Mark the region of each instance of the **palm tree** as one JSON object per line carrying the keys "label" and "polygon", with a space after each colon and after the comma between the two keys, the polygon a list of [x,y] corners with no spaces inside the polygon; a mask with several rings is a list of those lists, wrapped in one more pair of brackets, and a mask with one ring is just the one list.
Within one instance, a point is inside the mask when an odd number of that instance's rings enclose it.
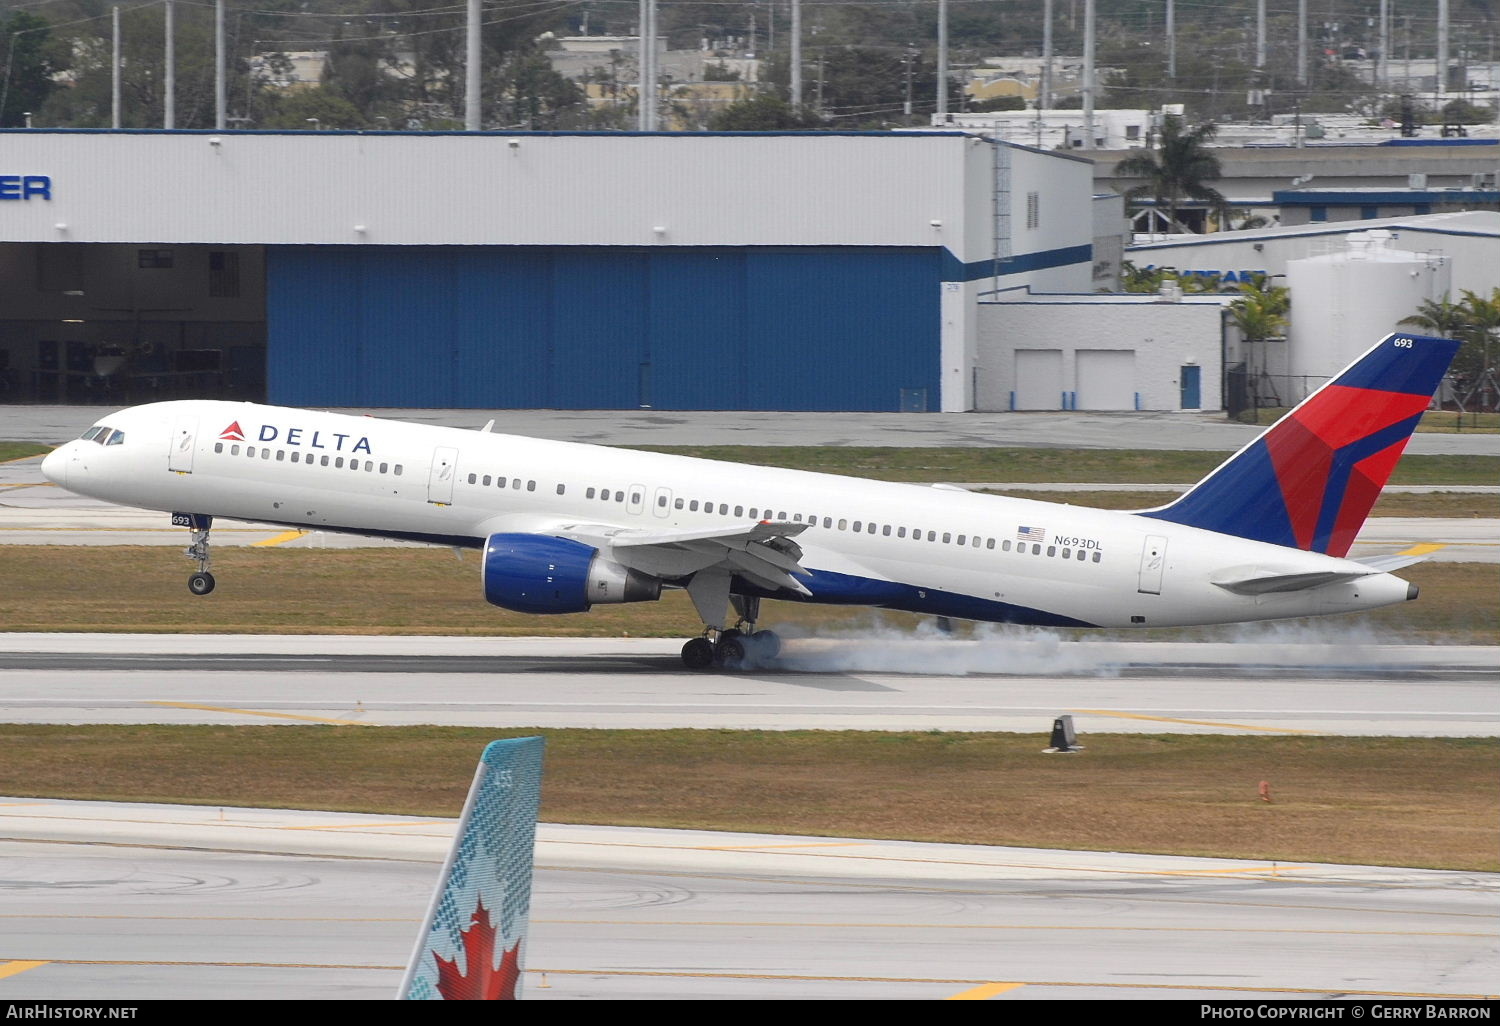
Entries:
{"label": "palm tree", "polygon": [[1481,407],[1492,409],[1500,407],[1500,398],[1494,394],[1500,390],[1500,383],[1496,379],[1496,364],[1493,348],[1500,335],[1500,288],[1495,288],[1487,298],[1469,290],[1464,290],[1462,305],[1466,312],[1468,323],[1460,333],[1465,343],[1455,358],[1455,371],[1471,386],[1466,401],[1477,394],[1481,396]]}
{"label": "palm tree", "polygon": [[[1246,343],[1263,343],[1268,340],[1285,337],[1290,303],[1290,290],[1283,286],[1271,285],[1266,275],[1255,275],[1252,280],[1239,284],[1240,295],[1229,304],[1230,317]],[[1263,346],[1247,345],[1243,367],[1248,373],[1248,397],[1253,403],[1256,411],[1265,406],[1281,406],[1281,400],[1274,382],[1266,371],[1266,352]],[[1259,370],[1254,369],[1259,362]]]}
{"label": "palm tree", "polygon": [[1229,304],[1230,316],[1246,341],[1261,341],[1285,336],[1290,302],[1290,291],[1286,287],[1270,285],[1265,276],[1257,275],[1253,280],[1240,285],[1241,295]]}
{"label": "palm tree", "polygon": [[1495,288],[1488,298],[1466,288],[1460,303],[1453,303],[1446,294],[1441,300],[1424,300],[1417,313],[1401,320],[1399,324],[1415,327],[1432,334],[1459,340],[1462,346],[1455,356],[1451,370],[1461,407],[1477,395],[1481,395],[1481,407],[1500,404],[1490,393],[1497,392],[1496,369],[1493,347],[1500,338],[1500,288]]}
{"label": "palm tree", "polygon": [[1453,304],[1446,293],[1441,300],[1424,300],[1416,314],[1402,319],[1398,324],[1419,328],[1428,333],[1442,337],[1457,337],[1468,324],[1467,312],[1461,304]]}
{"label": "palm tree", "polygon": [[1147,195],[1154,199],[1156,209],[1164,213],[1168,225],[1187,231],[1178,219],[1178,211],[1184,200],[1194,200],[1222,211],[1228,206],[1223,195],[1204,183],[1221,178],[1220,162],[1208,149],[1207,144],[1216,134],[1216,126],[1209,122],[1185,131],[1181,116],[1168,114],[1163,120],[1157,147],[1153,153],[1133,156],[1119,162],[1114,169],[1115,176],[1146,179],[1144,183],[1131,188],[1124,193],[1128,201],[1134,202]]}

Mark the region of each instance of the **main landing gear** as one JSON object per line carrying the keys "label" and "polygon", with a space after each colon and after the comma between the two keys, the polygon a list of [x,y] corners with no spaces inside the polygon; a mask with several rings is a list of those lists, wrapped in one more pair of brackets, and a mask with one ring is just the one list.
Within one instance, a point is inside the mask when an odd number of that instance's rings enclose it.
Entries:
{"label": "main landing gear", "polygon": [[728,669],[735,669],[773,659],[779,654],[781,647],[780,638],[771,630],[756,630],[755,625],[758,616],[760,599],[756,597],[733,596],[732,602],[740,616],[735,628],[706,627],[704,635],[687,641],[682,648],[682,661],[688,669],[702,670],[717,666]]}
{"label": "main landing gear", "polygon": [[216,584],[213,574],[209,572],[210,560],[210,547],[209,538],[213,516],[200,514],[181,514],[173,513],[173,525],[186,526],[192,529],[192,543],[183,553],[189,558],[197,561],[199,570],[188,578],[188,587],[191,593],[197,596],[203,596],[212,592]]}

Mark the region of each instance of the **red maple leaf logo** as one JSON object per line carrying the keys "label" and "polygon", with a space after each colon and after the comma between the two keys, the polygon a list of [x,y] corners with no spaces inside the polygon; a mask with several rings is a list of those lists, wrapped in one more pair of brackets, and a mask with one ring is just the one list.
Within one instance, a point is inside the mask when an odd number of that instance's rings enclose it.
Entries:
{"label": "red maple leaf logo", "polygon": [[433,952],[439,972],[438,990],[446,1000],[515,1000],[519,974],[519,938],[513,948],[504,951],[499,968],[493,966],[496,932],[481,898],[471,918],[471,928],[460,933],[469,971],[468,975],[458,972],[457,960],[450,961]]}
{"label": "red maple leaf logo", "polygon": [[235,421],[223,431],[219,437],[220,439],[236,441],[244,441],[244,436],[242,430],[237,421]]}

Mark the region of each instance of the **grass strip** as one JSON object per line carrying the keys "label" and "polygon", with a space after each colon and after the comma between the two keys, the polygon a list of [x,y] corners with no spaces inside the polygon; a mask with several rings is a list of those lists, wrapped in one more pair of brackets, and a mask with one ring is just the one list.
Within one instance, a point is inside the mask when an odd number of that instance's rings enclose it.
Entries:
{"label": "grass strip", "polygon": [[23,459],[51,452],[52,446],[29,442],[16,442],[0,441],[0,463]]}
{"label": "grass strip", "polygon": [[[1046,734],[685,730],[557,730],[430,727],[2,725],[0,729],[0,793],[22,797],[249,806],[450,817],[458,813],[479,752],[488,740],[542,732],[548,740],[541,817],[554,822],[905,839],[921,841],[1500,871],[1500,745],[1493,739],[1088,735],[1084,754],[1045,756]],[[1270,783],[1271,803],[1259,798],[1260,781]]]}

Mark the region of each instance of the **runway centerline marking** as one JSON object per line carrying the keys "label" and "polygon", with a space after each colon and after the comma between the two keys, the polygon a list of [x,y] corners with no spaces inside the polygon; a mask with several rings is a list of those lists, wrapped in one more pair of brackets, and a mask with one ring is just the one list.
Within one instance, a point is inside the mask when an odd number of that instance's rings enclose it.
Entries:
{"label": "runway centerline marking", "polygon": [[1255,731],[1310,735],[1320,733],[1317,731],[1293,728],[1284,728],[1156,716],[1097,709],[1072,709],[1070,712],[1081,715],[1092,715],[1150,721],[1237,729]]}
{"label": "runway centerline marking", "polygon": [[1017,989],[1027,985],[1023,983],[1003,982],[982,985],[950,996],[945,1000],[985,1000],[991,997]]}
{"label": "runway centerline marking", "polygon": [[6,978],[50,963],[47,961],[32,961],[17,960],[0,963],[0,978]]}
{"label": "runway centerline marking", "polygon": [[370,722],[337,718],[223,707],[174,701],[152,700],[145,703],[151,705],[192,710],[237,714],[249,716],[287,719],[341,725],[352,725],[371,726]]}

